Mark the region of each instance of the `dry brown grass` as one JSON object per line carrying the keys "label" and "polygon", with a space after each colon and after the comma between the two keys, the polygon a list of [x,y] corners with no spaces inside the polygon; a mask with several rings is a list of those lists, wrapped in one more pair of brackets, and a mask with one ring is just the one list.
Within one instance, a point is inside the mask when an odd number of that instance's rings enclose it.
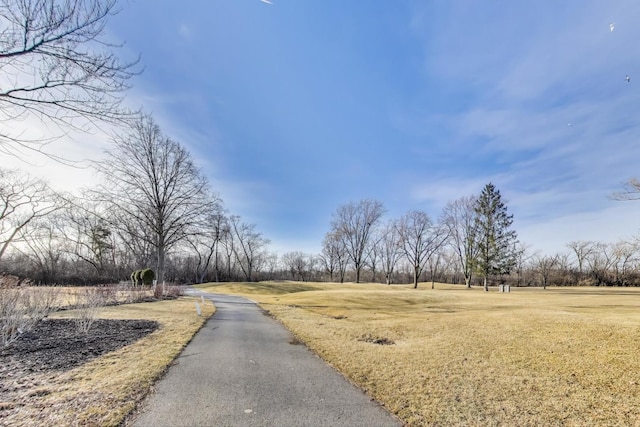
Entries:
{"label": "dry brown grass", "polygon": [[[149,391],[153,383],[164,371],[214,311],[213,304],[207,303],[202,309],[202,317],[197,316],[194,303],[197,299],[184,297],[177,300],[121,305],[101,309],[98,317],[106,319],[144,319],[157,321],[161,324],[158,330],[135,343],[93,360],[79,367],[63,373],[49,374],[40,379],[40,385],[31,389],[32,404],[20,411],[18,418],[8,420],[12,426],[57,425],[89,425],[112,426],[119,425]],[[57,317],[73,317],[73,311],[57,313]]]}
{"label": "dry brown grass", "polygon": [[[225,285],[208,288],[216,292],[242,293],[259,302],[318,354],[410,425],[516,425],[520,426],[559,425],[574,426],[597,425],[640,425],[640,289],[565,288],[533,289],[512,289],[511,293],[485,292],[481,290],[438,284],[434,291],[428,284],[417,290],[402,286],[268,283],[257,288],[250,284]],[[286,293],[289,285],[295,289],[295,293]]]}

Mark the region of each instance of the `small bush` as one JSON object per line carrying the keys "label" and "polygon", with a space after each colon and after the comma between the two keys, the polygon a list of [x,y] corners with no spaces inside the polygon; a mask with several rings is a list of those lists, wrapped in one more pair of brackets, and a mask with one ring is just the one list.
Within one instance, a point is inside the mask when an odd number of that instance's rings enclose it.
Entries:
{"label": "small bush", "polygon": [[177,298],[184,295],[185,293],[185,286],[175,285],[170,285],[165,287],[164,297],[174,298]]}
{"label": "small bush", "polygon": [[133,286],[138,286],[140,281],[139,274],[140,274],[140,270],[135,270],[137,271],[132,272],[131,277],[131,281]]}
{"label": "small bush", "polygon": [[120,296],[119,300],[121,300],[126,303],[130,303],[141,302],[147,301],[151,299],[150,291],[144,287],[132,285],[130,282],[123,282],[118,285],[118,289],[117,291]]}
{"label": "small bush", "polygon": [[118,286],[113,284],[109,284],[105,285],[100,285],[95,288],[98,293],[100,293],[105,305],[113,305],[118,304]]}
{"label": "small bush", "polygon": [[140,279],[143,284],[147,286],[151,286],[152,285],[155,278],[155,274],[153,270],[151,269],[145,269],[140,271]]}
{"label": "small bush", "polygon": [[14,288],[19,286],[20,284],[20,280],[17,276],[1,274],[0,277],[0,288]]}
{"label": "small bush", "polygon": [[156,283],[153,290],[154,296],[154,298],[158,299],[162,299],[165,293],[165,286],[164,282],[162,283]]}
{"label": "small bush", "polygon": [[58,310],[60,302],[59,290],[51,288],[40,288],[31,287],[27,288],[0,288],[0,343],[4,348],[18,339],[20,335],[31,330],[39,322],[46,317],[52,312]]}
{"label": "small bush", "polygon": [[78,294],[77,315],[75,319],[76,329],[79,332],[87,334],[96,318],[99,310],[101,307],[105,306],[105,295],[99,288],[93,287],[87,287],[82,293]]}

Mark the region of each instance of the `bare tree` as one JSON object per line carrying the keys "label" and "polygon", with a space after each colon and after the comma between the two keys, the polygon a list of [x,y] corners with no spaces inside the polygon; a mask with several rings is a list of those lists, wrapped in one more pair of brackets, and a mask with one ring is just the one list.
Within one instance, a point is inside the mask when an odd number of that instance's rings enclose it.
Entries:
{"label": "bare tree", "polygon": [[310,257],[302,252],[298,251],[291,251],[293,252],[288,252],[282,255],[281,262],[291,275],[291,277],[294,281],[297,278],[304,282],[311,272],[311,268]]}
{"label": "bare tree", "polygon": [[0,260],[8,248],[20,235],[26,236],[26,229],[31,223],[51,214],[63,206],[62,200],[42,181],[19,172],[0,168]]}
{"label": "bare tree", "polygon": [[202,213],[215,210],[215,204],[209,196],[208,182],[194,164],[188,151],[178,143],[164,136],[150,116],[141,116],[132,126],[128,133],[116,136],[113,140],[113,148],[107,152],[107,158],[97,166],[105,181],[99,192],[112,207],[117,216],[115,226],[127,227],[126,231],[131,234],[131,238],[145,241],[154,248],[156,260],[155,265],[158,283],[164,281],[165,257],[168,250],[193,232],[194,227],[201,225]]}
{"label": "bare tree", "polygon": [[70,201],[62,213],[64,217],[61,230],[67,243],[68,252],[75,258],[89,265],[98,276],[102,276],[114,260],[113,252],[115,248],[111,226],[104,218],[98,205],[89,201],[75,199]]}
{"label": "bare tree", "polygon": [[598,242],[593,243],[593,249],[585,259],[590,271],[591,275],[595,281],[597,286],[601,286],[609,284],[611,279],[611,271],[615,262],[614,245]]}
{"label": "bare tree", "polygon": [[624,191],[614,192],[611,196],[612,199],[620,201],[627,201],[640,200],[640,180],[636,178],[633,178],[625,183],[625,187]]}
{"label": "bare tree", "polygon": [[474,196],[467,196],[448,203],[445,207],[443,213],[443,222],[447,227],[449,231],[450,243],[455,252],[462,271],[467,288],[471,288],[471,282],[473,275],[473,266],[479,254],[479,247],[477,243],[479,236],[475,219],[475,206],[477,198]]}
{"label": "bare tree", "polygon": [[[138,59],[128,62],[121,61],[116,55],[116,50],[121,46],[105,40],[105,27],[109,17],[117,13],[116,0],[1,0],[0,5],[0,67],[5,77],[0,94],[0,120],[5,121],[23,120],[30,117],[44,124],[48,132],[57,127],[61,136],[70,128],[88,130],[94,120],[115,122],[131,115],[122,105],[124,93],[128,88],[128,80],[139,72],[137,68]],[[50,134],[40,137],[24,136],[26,129],[11,129],[5,126],[0,132],[0,151],[8,154],[19,155],[22,149],[42,151],[45,144],[52,139]]]}
{"label": "bare tree", "polygon": [[543,288],[545,290],[549,282],[550,277],[558,263],[558,255],[552,256],[535,256],[533,260],[533,264],[534,268],[538,275]]}
{"label": "bare tree", "polygon": [[400,240],[402,252],[411,266],[413,271],[413,280],[414,288],[417,288],[418,282],[426,263],[446,241],[448,237],[448,233],[446,228],[434,224],[425,212],[413,210],[409,212],[400,219],[397,224]]}
{"label": "bare tree", "polygon": [[516,242],[514,250],[515,256],[515,263],[514,268],[516,276],[516,286],[522,286],[526,273],[525,267],[530,260],[535,255],[530,252],[531,246],[522,242]]}
{"label": "bare tree", "polygon": [[344,239],[340,237],[339,233],[334,231],[327,233],[323,241],[323,245],[322,252],[319,257],[321,263],[325,270],[330,276],[330,281],[334,282],[334,275],[338,273],[340,283],[343,283],[345,275],[348,256],[346,250]]}
{"label": "bare tree", "polygon": [[431,289],[435,289],[435,280],[436,276],[440,273],[444,266],[446,255],[443,250],[443,246],[442,246],[432,254],[426,261],[426,265],[428,269],[431,281]]}
{"label": "bare tree", "polygon": [[632,283],[632,278],[637,271],[638,265],[640,261],[638,244],[636,242],[620,241],[613,245],[612,251],[613,253],[613,284],[617,286],[630,286]]}
{"label": "bare tree", "polygon": [[274,278],[279,267],[279,255],[275,252],[268,252],[265,256],[265,267],[266,265],[265,271],[268,275],[270,279]]}
{"label": "bare tree", "polygon": [[19,250],[29,258],[33,267],[29,275],[40,283],[45,284],[57,284],[65,255],[68,251],[66,247],[67,243],[60,231],[60,225],[59,218],[50,218],[41,218],[32,224],[32,229],[27,232],[23,229],[24,235],[20,237],[22,244]]}
{"label": "bare tree", "polygon": [[376,282],[376,277],[377,269],[379,265],[381,260],[382,243],[383,235],[381,231],[376,228],[375,232],[371,236],[371,240],[366,249],[365,253],[366,265],[368,265],[371,271],[371,282]]}
{"label": "bare tree", "polygon": [[229,232],[225,216],[220,205],[216,201],[212,201],[211,206],[215,210],[202,212],[204,218],[199,223],[199,227],[187,235],[185,241],[191,252],[195,257],[195,283],[203,283],[208,272],[213,257],[215,272],[215,281],[219,281],[218,274],[218,246],[224,234]]}
{"label": "bare tree", "polygon": [[578,268],[578,272],[581,276],[584,272],[585,260],[592,254],[595,249],[596,245],[594,242],[588,241],[572,241],[566,245],[567,247],[572,250],[575,256]]}
{"label": "bare tree", "polygon": [[383,215],[385,211],[382,203],[378,201],[369,199],[364,199],[357,203],[353,202],[347,204],[339,207],[335,213],[332,223],[332,231],[337,232],[337,236],[343,239],[346,251],[354,266],[356,277],[356,283],[360,283],[360,273],[365,261],[364,257],[366,252],[367,246],[370,242],[370,237],[373,229]]}
{"label": "bare tree", "polygon": [[255,230],[255,224],[250,224],[242,222],[239,216],[230,216],[230,227],[235,243],[233,251],[237,262],[244,275],[246,281],[250,282],[253,278],[254,272],[258,271],[266,259],[265,247],[269,244],[269,240],[263,237],[262,234]]}
{"label": "bare tree", "polygon": [[380,259],[385,277],[385,281],[387,285],[391,285],[393,278],[393,274],[396,267],[401,256],[401,243],[396,222],[395,220],[390,220],[383,228],[381,232],[383,237],[380,243]]}

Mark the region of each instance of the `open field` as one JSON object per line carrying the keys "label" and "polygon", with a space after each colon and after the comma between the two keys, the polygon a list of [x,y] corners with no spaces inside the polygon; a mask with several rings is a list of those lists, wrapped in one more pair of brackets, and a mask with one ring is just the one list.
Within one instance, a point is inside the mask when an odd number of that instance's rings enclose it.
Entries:
{"label": "open field", "polygon": [[437,284],[433,291],[428,284],[417,290],[404,286],[305,283],[286,282],[282,283],[228,284],[203,287],[206,291],[247,295],[261,304],[318,354],[410,425],[640,425],[640,289],[628,288],[512,288],[512,293],[485,292],[478,288]]}
{"label": "open field", "polygon": [[[112,426],[119,425],[144,397],[153,383],[164,371],[214,311],[212,303],[206,303],[202,308],[202,318],[195,313],[194,298],[185,297],[175,300],[121,305],[101,308],[98,317],[102,319],[145,319],[159,322],[159,329],[134,343],[95,358],[72,369],[45,370],[20,377],[19,384],[15,384],[20,393],[12,396],[12,401],[4,401],[0,392],[0,424],[13,426],[52,425],[91,425]],[[56,313],[52,318],[68,318],[74,315],[72,310]]]}

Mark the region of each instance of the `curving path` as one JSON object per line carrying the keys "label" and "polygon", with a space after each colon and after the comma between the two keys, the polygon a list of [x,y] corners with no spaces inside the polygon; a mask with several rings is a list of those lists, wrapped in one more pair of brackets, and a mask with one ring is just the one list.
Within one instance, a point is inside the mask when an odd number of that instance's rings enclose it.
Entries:
{"label": "curving path", "polygon": [[156,386],[155,392],[147,401],[142,412],[134,422],[135,426],[399,426],[400,422],[302,345],[297,345],[293,337],[281,324],[267,316],[255,303],[243,298],[191,290],[191,295],[202,295],[216,304],[216,313],[197,334],[165,376]]}

